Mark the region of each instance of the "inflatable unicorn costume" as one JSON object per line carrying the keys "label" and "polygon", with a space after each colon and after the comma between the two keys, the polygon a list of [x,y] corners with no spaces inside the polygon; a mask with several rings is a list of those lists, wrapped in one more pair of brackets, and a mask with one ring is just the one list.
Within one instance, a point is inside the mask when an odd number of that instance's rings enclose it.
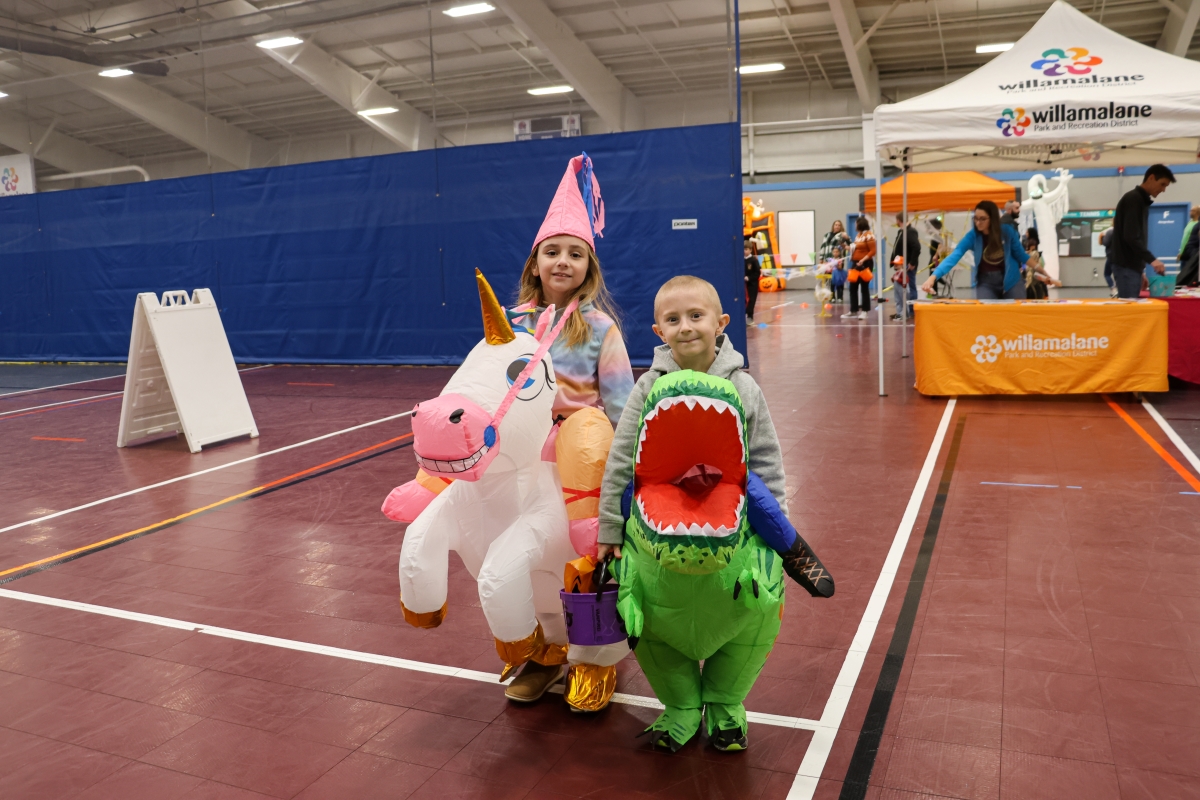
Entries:
{"label": "inflatable unicorn costume", "polygon": [[[528,662],[561,671],[561,665],[570,664],[565,695],[573,709],[592,712],[607,705],[615,689],[615,664],[629,652],[627,643],[568,649],[560,591],[567,562],[596,552],[596,497],[613,431],[610,422],[598,408],[583,408],[555,426],[552,411],[557,385],[550,349],[578,304],[572,299],[556,324],[554,305],[539,314],[526,310],[514,318],[527,320],[533,328],[513,324],[482,274],[476,270],[485,334],[436,398],[417,405],[412,412],[413,446],[420,468],[416,479],[393,490],[381,509],[390,519],[410,523],[401,550],[399,568],[402,613],[409,624],[428,629],[442,624],[447,606],[449,552],[454,549],[477,582],[480,602],[504,665],[501,682]],[[599,191],[586,156],[573,158],[536,241],[565,232],[591,243],[604,224],[602,214],[589,213],[599,204]],[[513,694],[511,686],[507,696],[518,701],[538,699]],[[584,192],[580,191],[576,174],[584,170]]]}

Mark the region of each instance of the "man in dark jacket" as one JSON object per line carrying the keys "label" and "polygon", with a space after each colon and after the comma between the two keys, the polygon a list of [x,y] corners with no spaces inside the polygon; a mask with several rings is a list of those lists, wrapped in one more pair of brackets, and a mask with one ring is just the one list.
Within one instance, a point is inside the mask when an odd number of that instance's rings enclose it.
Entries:
{"label": "man in dark jacket", "polygon": [[898,320],[903,316],[903,311],[907,306],[907,315],[910,319],[915,314],[911,304],[906,301],[915,299],[916,277],[921,248],[918,232],[910,221],[907,227],[904,226],[904,215],[899,212],[896,216],[896,223],[901,229],[897,235],[893,252],[897,257],[904,255],[906,278],[905,286],[900,286],[898,282],[894,287],[896,306],[896,313],[892,316],[892,320]]}
{"label": "man in dark jacket", "polygon": [[1137,298],[1140,294],[1146,264],[1150,264],[1159,275],[1165,274],[1165,266],[1147,247],[1149,210],[1153,200],[1176,180],[1169,168],[1161,164],[1155,164],[1147,169],[1142,183],[1125,194],[1116,205],[1113,227],[1114,232],[1110,249],[1113,262],[1113,275],[1118,291],[1118,298]]}

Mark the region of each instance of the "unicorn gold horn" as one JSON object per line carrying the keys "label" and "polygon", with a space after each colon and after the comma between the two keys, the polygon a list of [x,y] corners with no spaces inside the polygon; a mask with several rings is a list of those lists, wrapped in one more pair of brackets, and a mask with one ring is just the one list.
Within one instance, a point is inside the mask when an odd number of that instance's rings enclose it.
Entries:
{"label": "unicorn gold horn", "polygon": [[508,320],[492,289],[486,279],[480,271],[476,268],[475,273],[479,290],[486,342],[490,345],[499,345],[514,341],[516,337]]}

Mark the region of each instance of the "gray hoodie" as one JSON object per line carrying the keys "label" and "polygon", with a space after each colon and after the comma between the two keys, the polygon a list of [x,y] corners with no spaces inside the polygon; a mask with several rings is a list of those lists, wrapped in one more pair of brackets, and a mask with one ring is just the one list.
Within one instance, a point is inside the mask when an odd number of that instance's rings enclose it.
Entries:
{"label": "gray hoodie", "polygon": [[[633,458],[643,403],[655,380],[664,374],[680,370],[668,345],[656,347],[651,368],[637,382],[626,403],[610,449],[601,490],[598,541],[603,544],[622,544],[624,537],[625,522],[621,509],[622,494],[633,477]],[[731,380],[739,394],[745,411],[749,440],[748,467],[762,479],[787,515],[786,486],[780,446],[762,390],[750,375],[742,370],[744,359],[723,334],[716,338],[717,355],[707,374]]]}

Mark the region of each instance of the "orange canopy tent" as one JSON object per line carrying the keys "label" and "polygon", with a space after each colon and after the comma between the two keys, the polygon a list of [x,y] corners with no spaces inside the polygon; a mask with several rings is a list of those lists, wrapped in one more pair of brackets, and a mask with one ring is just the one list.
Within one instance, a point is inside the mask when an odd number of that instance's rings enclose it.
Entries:
{"label": "orange canopy tent", "polygon": [[[1010,185],[973,171],[908,173],[907,208],[910,213],[928,211],[972,211],[978,202],[985,199],[992,200],[1002,206],[1004,202],[1016,199],[1016,189]],[[882,185],[882,211],[886,213],[902,212],[903,208],[903,176],[888,181]],[[871,188],[860,196],[860,209],[871,213],[876,207],[875,189]]]}

